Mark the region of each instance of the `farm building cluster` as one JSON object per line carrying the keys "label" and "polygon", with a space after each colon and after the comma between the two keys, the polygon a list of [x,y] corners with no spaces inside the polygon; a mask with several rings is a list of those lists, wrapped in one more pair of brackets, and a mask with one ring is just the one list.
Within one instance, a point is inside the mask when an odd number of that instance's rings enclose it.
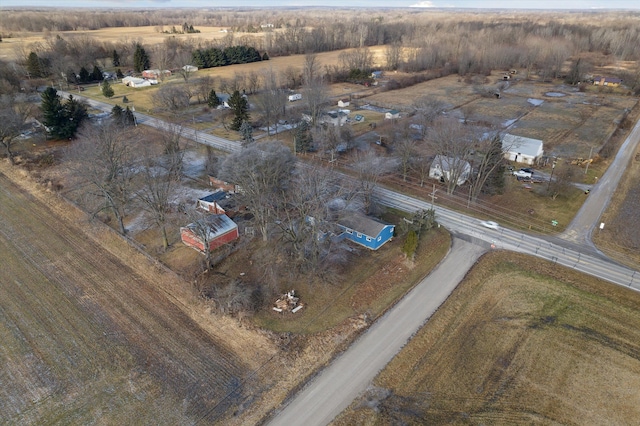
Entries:
{"label": "farm building cluster", "polygon": [[[212,251],[239,238],[240,232],[238,225],[234,220],[238,213],[245,211],[244,207],[237,204],[233,196],[241,190],[238,186],[210,176],[210,185],[215,188],[213,192],[196,200],[194,208],[202,214],[202,219],[190,223],[180,228],[181,241],[186,245],[204,253]],[[372,250],[377,250],[394,237],[395,225],[384,223],[372,217],[354,211],[344,211],[336,222],[336,226],[342,231],[338,234],[331,237],[339,240],[346,239]]]}

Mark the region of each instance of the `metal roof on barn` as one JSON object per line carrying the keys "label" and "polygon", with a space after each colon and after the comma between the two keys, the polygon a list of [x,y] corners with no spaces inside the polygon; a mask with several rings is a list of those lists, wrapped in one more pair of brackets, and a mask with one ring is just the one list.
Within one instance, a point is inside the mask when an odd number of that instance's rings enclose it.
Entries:
{"label": "metal roof on barn", "polygon": [[208,202],[210,203],[216,201],[220,201],[226,198],[228,194],[224,191],[217,191],[204,197],[199,198],[198,200]]}
{"label": "metal roof on barn", "polygon": [[509,134],[504,134],[502,141],[502,148],[507,152],[515,152],[532,157],[536,157],[540,154],[543,145],[543,141],[535,139]]}
{"label": "metal roof on barn", "polygon": [[[212,239],[225,234],[237,228],[237,224],[231,219],[227,216],[223,214],[219,215],[210,215],[198,222],[203,224],[203,220],[209,227],[210,235],[208,236]],[[192,229],[196,227],[196,223],[192,223],[188,225],[185,227]]]}

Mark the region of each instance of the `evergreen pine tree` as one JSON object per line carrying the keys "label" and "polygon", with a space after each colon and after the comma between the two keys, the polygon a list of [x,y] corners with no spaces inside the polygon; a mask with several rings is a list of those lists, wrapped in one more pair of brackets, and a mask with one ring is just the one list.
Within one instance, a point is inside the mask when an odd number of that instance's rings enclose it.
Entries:
{"label": "evergreen pine tree", "polygon": [[241,125],[239,130],[242,135],[243,141],[243,146],[245,146],[253,142],[254,142],[253,133],[253,129],[251,125],[248,121],[243,121]]}
{"label": "evergreen pine tree", "polygon": [[120,79],[124,77],[124,75],[119,67],[116,71],[116,74],[117,78],[121,78]]}
{"label": "evergreen pine tree", "polygon": [[127,106],[124,112],[123,119],[123,124],[131,126],[136,124],[135,119],[135,117],[131,109]]}
{"label": "evergreen pine tree", "polygon": [[83,67],[81,67],[79,74],[79,79],[81,83],[86,83],[90,81],[90,75],[87,69]]}
{"label": "evergreen pine tree", "polygon": [[102,81],[104,77],[103,76],[102,72],[98,67],[94,65],[93,70],[91,74],[91,80],[94,81]]}
{"label": "evergreen pine tree", "polygon": [[42,65],[39,57],[35,52],[31,52],[28,57],[26,67],[30,77],[33,78],[39,78],[44,76],[43,74]]}
{"label": "evergreen pine tree", "polygon": [[144,48],[140,44],[136,44],[136,48],[134,54],[134,68],[135,72],[142,72],[142,71],[150,68],[150,60]]}
{"label": "evergreen pine tree", "polygon": [[265,61],[270,59],[266,51],[265,52],[262,56],[262,60]]}
{"label": "evergreen pine tree", "polygon": [[123,119],[124,113],[124,112],[123,108],[118,105],[116,105],[112,108],[111,113],[111,115],[114,120],[114,121],[119,122]]}
{"label": "evergreen pine tree", "polygon": [[73,137],[82,123],[88,116],[86,106],[75,99],[70,95],[68,101],[63,105],[56,89],[49,87],[43,92],[42,97],[41,109],[44,117],[43,122],[50,134],[54,137],[62,139],[69,139]]}
{"label": "evergreen pine tree", "polygon": [[61,124],[58,134],[59,138],[70,139],[74,137],[78,129],[86,118],[88,117],[86,106],[82,103],[74,98],[73,98],[72,94],[64,105],[63,114],[64,119]]}
{"label": "evergreen pine tree", "polygon": [[101,86],[102,93],[105,97],[110,98],[114,96],[114,90],[111,86],[109,82],[106,80],[104,80]]}
{"label": "evergreen pine tree", "polygon": [[218,107],[221,103],[214,89],[211,89],[211,90],[208,96],[208,100],[207,103],[209,107],[214,108]]}
{"label": "evergreen pine tree", "polygon": [[112,55],[112,62],[113,66],[117,67],[120,66],[120,59],[119,55],[115,49],[114,48]]}
{"label": "evergreen pine tree", "polygon": [[249,121],[248,102],[246,98],[242,96],[238,90],[235,90],[229,99],[228,103],[230,108],[234,111],[234,117],[231,126],[230,126],[232,130],[238,131],[244,121]]}
{"label": "evergreen pine tree", "polygon": [[310,133],[309,124],[306,120],[302,120],[297,127],[295,131],[295,148],[296,152],[307,152],[311,150],[312,146],[312,138]]}
{"label": "evergreen pine tree", "polygon": [[41,108],[43,115],[43,123],[48,132],[57,138],[58,128],[62,125],[64,107],[63,106],[55,88],[51,87],[47,87],[41,95]]}

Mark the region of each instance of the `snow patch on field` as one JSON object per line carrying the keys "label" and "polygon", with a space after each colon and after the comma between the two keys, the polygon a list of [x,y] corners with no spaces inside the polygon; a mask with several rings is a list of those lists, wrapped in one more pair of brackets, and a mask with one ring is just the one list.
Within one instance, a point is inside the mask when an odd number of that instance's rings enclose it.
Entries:
{"label": "snow patch on field", "polygon": [[197,178],[201,177],[205,170],[206,164],[206,158],[204,155],[194,151],[185,151],[183,159],[183,173],[188,176],[193,178]]}
{"label": "snow patch on field", "polygon": [[535,106],[538,106],[545,102],[542,100],[538,99],[530,98],[526,101],[529,103]]}
{"label": "snow patch on field", "polygon": [[518,119],[513,119],[505,121],[502,123],[503,127],[509,127],[513,125]]}

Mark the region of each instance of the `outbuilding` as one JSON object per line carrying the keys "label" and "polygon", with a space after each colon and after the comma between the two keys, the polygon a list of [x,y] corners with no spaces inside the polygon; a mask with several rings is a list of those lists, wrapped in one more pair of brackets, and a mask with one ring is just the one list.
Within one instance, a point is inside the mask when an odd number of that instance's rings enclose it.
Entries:
{"label": "outbuilding", "polygon": [[152,81],[146,79],[135,77],[130,76],[122,78],[122,83],[126,85],[127,86],[134,88],[147,87],[152,85]]}
{"label": "outbuilding", "polygon": [[221,191],[217,191],[204,197],[199,198],[196,204],[196,208],[203,210],[209,213],[218,214],[226,214],[225,210],[220,205],[220,201],[225,200],[228,196],[227,192]]}
{"label": "outbuilding", "polygon": [[224,214],[215,214],[206,217],[198,221],[180,228],[181,239],[184,244],[205,253],[205,243],[209,245],[209,252],[223,245],[235,240],[239,237],[238,226],[234,221]]}
{"label": "outbuilding", "polygon": [[385,113],[385,119],[399,119],[400,117],[400,112],[396,110],[391,110]]}
{"label": "outbuilding", "polygon": [[502,150],[506,159],[517,163],[524,163],[528,165],[533,165],[543,154],[543,141],[535,139],[509,134],[504,134],[502,141]]}

